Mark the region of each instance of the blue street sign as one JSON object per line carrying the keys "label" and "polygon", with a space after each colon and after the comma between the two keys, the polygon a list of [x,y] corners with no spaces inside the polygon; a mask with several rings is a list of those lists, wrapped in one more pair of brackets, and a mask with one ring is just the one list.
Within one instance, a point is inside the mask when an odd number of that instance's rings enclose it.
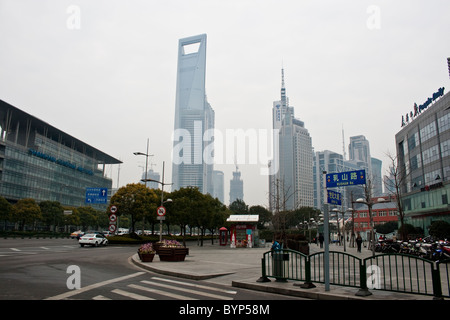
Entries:
{"label": "blue street sign", "polygon": [[108,190],[107,188],[86,188],[86,192],[85,203],[94,204],[107,204]]}
{"label": "blue street sign", "polygon": [[326,188],[333,188],[338,187],[355,185],[366,184],[365,170],[359,170],[355,171],[343,172],[327,174],[326,177]]}
{"label": "blue street sign", "polygon": [[335,205],[342,205],[342,194],[337,192],[335,192],[331,190],[327,190],[328,195],[327,199],[327,203]]}

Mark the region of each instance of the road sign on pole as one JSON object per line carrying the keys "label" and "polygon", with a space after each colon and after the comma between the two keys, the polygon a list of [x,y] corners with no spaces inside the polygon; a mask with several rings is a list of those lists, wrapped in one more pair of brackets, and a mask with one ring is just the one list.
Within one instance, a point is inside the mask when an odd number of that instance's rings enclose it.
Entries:
{"label": "road sign on pole", "polygon": [[327,203],[329,204],[338,205],[342,205],[342,195],[341,193],[330,190],[327,190],[328,197],[327,199]]}
{"label": "road sign on pole", "polygon": [[106,188],[86,188],[85,201],[85,203],[92,204],[107,204],[108,194],[108,189]]}
{"label": "road sign on pole", "polygon": [[157,208],[157,212],[158,216],[164,216],[166,213],[166,208],[163,206],[161,206]]}
{"label": "road sign on pole", "polygon": [[326,188],[333,188],[347,186],[355,185],[366,184],[366,177],[365,170],[356,170],[358,171],[353,171],[334,173],[326,174]]}

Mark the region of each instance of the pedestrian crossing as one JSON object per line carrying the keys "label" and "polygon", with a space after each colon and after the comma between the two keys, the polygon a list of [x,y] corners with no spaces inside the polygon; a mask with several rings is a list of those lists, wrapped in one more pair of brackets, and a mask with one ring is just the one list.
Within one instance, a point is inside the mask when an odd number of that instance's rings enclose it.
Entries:
{"label": "pedestrian crossing", "polygon": [[[233,300],[237,291],[206,285],[196,283],[153,276],[148,280],[136,280],[135,282],[111,289],[106,292],[102,289],[102,294],[96,294],[99,292],[93,292],[90,294],[91,298],[84,298],[82,299],[103,300],[189,300]],[[81,298],[74,296],[74,299]]]}

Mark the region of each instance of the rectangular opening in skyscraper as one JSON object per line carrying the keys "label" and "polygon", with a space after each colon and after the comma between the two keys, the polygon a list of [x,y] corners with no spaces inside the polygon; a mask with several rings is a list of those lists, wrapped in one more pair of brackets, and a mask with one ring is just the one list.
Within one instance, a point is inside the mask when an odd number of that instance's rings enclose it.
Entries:
{"label": "rectangular opening in skyscraper", "polygon": [[183,54],[186,55],[196,53],[198,53],[200,47],[201,41],[201,40],[199,41],[194,43],[190,43],[183,45]]}

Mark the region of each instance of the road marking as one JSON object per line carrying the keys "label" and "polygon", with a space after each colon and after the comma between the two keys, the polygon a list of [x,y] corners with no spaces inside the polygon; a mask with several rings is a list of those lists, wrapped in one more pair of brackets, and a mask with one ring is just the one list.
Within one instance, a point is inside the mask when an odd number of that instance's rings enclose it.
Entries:
{"label": "road marking", "polygon": [[18,252],[22,250],[15,248],[9,248],[12,250]]}
{"label": "road marking", "polygon": [[142,274],[146,274],[146,272],[138,272],[128,275],[108,280],[87,286],[76,290],[72,290],[55,296],[44,299],[45,300],[59,300],[67,298],[87,291],[107,285],[112,283],[119,282],[125,280],[142,275]]}
{"label": "road marking", "polygon": [[99,295],[94,297],[93,296],[93,300],[112,300],[112,299],[105,297],[101,295]]}
{"label": "road marking", "polygon": [[155,294],[167,296],[175,299],[184,300],[198,300],[198,299],[186,296],[176,294],[168,292],[163,292],[159,290],[154,289],[138,285],[132,284],[131,284],[127,286],[136,289],[141,290],[152,293],[157,293]]}
{"label": "road marking", "polygon": [[181,291],[198,295],[200,295],[216,299],[223,300],[233,300],[233,298],[224,296],[221,296],[205,292],[197,291],[179,287],[175,287],[170,285],[166,285],[161,283],[152,282],[144,280],[143,279],[142,283],[145,283],[154,286]]}
{"label": "road marking", "polygon": [[136,294],[119,289],[115,289],[111,291],[111,292],[127,297],[138,300],[155,300],[155,299],[137,294]]}
{"label": "road marking", "polygon": [[237,291],[235,291],[223,289],[207,286],[196,284],[184,282],[168,279],[166,279],[158,277],[152,277],[152,279],[160,280],[161,281],[165,281],[171,283],[179,284],[183,285],[188,286],[214,291],[223,292],[229,294],[237,294]]}
{"label": "road marking", "polygon": [[47,247],[40,247],[40,248],[45,250],[49,250],[49,248]]}

